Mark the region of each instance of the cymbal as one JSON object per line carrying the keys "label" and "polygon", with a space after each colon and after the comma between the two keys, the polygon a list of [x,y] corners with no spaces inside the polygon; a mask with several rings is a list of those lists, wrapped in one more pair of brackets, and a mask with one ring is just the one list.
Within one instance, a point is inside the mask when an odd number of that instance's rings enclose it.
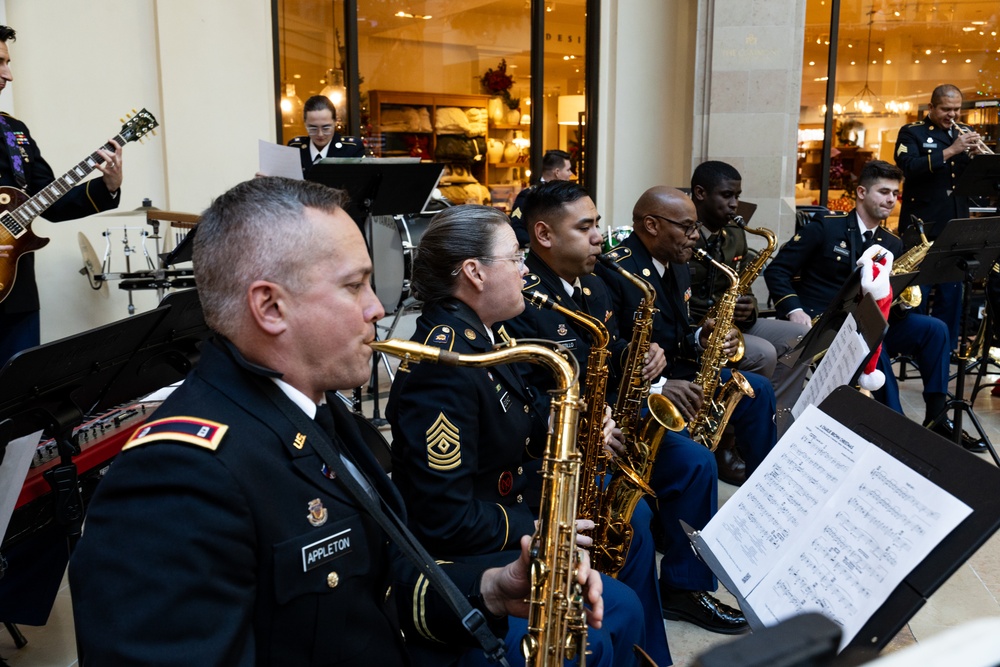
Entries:
{"label": "cymbal", "polygon": [[98,276],[102,274],[103,268],[101,263],[91,244],[83,232],[78,232],[78,245],[80,249],[83,260],[83,268],[81,271],[87,278],[92,289],[102,291],[106,296],[108,293],[107,282]]}
{"label": "cymbal", "polygon": [[131,216],[139,214],[144,214],[148,211],[159,211],[159,208],[152,206],[141,206],[134,209],[128,210],[116,210],[99,214],[104,217],[116,217]]}

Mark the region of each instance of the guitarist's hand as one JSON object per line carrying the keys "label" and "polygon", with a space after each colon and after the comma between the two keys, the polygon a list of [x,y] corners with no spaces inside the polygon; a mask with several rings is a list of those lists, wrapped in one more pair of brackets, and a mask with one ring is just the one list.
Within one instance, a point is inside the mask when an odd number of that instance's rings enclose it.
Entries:
{"label": "guitarist's hand", "polygon": [[123,179],[122,166],[122,147],[117,144],[114,140],[108,142],[116,148],[113,153],[103,149],[98,149],[97,153],[106,161],[102,164],[96,165],[96,169],[100,171],[103,175],[103,180],[107,188],[110,193],[117,193],[120,188]]}
{"label": "guitarist's hand", "polygon": [[0,245],[0,258],[6,258],[9,256],[7,251],[12,250],[14,246],[10,245]]}

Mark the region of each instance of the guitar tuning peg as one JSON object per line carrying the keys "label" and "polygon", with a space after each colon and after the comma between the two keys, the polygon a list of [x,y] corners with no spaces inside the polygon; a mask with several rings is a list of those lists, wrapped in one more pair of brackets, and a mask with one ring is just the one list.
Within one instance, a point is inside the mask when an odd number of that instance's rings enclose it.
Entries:
{"label": "guitar tuning peg", "polygon": [[137,113],[137,110],[133,107],[131,110],[132,115]]}
{"label": "guitar tuning peg", "polygon": [[120,118],[119,121],[124,124],[125,122],[125,118]]}
{"label": "guitar tuning peg", "polygon": [[156,136],[156,130],[151,130],[151,134],[154,136]]}

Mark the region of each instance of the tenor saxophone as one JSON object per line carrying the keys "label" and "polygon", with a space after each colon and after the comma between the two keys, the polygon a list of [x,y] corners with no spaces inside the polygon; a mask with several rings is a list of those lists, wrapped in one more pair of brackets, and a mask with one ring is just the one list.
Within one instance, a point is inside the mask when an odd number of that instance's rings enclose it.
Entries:
{"label": "tenor saxophone", "polygon": [[575,659],[578,655],[580,666],[585,663],[587,630],[582,587],[577,581],[578,555],[576,544],[576,517],[580,467],[580,456],[576,448],[577,419],[580,409],[580,400],[577,365],[570,354],[537,344],[509,344],[484,353],[460,354],[406,340],[391,339],[369,343],[372,349],[402,358],[401,368],[422,361],[452,366],[487,367],[500,364],[528,362],[545,366],[553,372],[557,387],[552,393],[549,435],[545,452],[540,516],[531,548],[528,630],[521,643],[528,666],[562,667],[564,659]]}
{"label": "tenor saxophone", "polygon": [[690,437],[713,451],[717,448],[724,430],[738,402],[745,396],[754,397],[754,392],[746,379],[739,371],[733,370],[731,379],[720,387],[721,371],[729,359],[724,352],[726,338],[731,327],[740,285],[738,276],[731,268],[713,259],[702,249],[695,249],[695,255],[700,261],[712,263],[717,269],[725,273],[731,282],[719,302],[715,323],[702,358],[702,362],[694,382],[702,387],[703,400],[698,412],[689,424]]}
{"label": "tenor saxophone", "polygon": [[[633,534],[631,518],[637,504],[643,495],[655,495],[648,484],[661,440],[666,430],[679,431],[685,427],[684,419],[670,400],[660,394],[650,394],[650,382],[642,376],[651,340],[656,292],[649,283],[624,269],[606,255],[597,258],[607,267],[620,274],[644,293],[635,315],[632,335],[616,402],[612,412],[613,418],[622,432],[625,454],[616,460],[617,471],[608,486],[600,512],[601,519],[595,532],[594,565],[600,572],[615,575],[624,564]],[[643,419],[640,412],[645,405],[650,413]]]}

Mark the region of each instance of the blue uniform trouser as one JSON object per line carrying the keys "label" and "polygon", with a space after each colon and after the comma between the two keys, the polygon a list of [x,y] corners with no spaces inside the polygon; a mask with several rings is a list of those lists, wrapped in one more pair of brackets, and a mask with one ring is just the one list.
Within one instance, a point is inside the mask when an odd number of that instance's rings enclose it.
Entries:
{"label": "blue uniform trouser", "polygon": [[[634,645],[645,646],[644,624],[639,601],[632,589],[615,579],[602,575],[604,608],[604,619],[600,631],[588,627],[587,648],[590,653],[586,657],[587,665],[606,667],[630,666],[636,664],[633,649]],[[511,667],[522,667],[526,664],[520,648],[520,643],[527,630],[527,619],[510,617],[508,632],[504,639],[507,650],[507,657]],[[461,667],[485,667],[489,664],[480,649],[467,652],[457,664]],[[566,664],[578,664],[578,659]]]}
{"label": "blue uniform trouser", "polygon": [[[773,388],[769,380],[756,373],[742,373],[754,391],[754,398],[744,396],[738,403],[731,417],[730,422],[734,428],[736,446],[746,464],[746,475],[748,479],[773,448],[777,440],[777,431],[775,423],[776,400]],[[721,374],[721,382],[727,382],[731,377],[731,371],[725,368]]]}
{"label": "blue uniform trouser", "polygon": [[712,572],[694,553],[678,520],[683,520],[696,529],[702,529],[716,512],[718,504],[717,466],[714,455],[705,447],[689,439],[686,429],[680,432],[666,432],[660,444],[650,481],[657,497],[651,501],[665,538],[665,550],[660,566],[660,581],[662,585],[681,590],[715,590],[716,582]]}
{"label": "blue uniform trouser", "polygon": [[923,394],[947,394],[951,346],[950,348],[948,327],[939,319],[912,312],[891,324],[884,340],[878,366],[886,377],[884,388],[874,394],[875,398],[897,412],[903,413],[900,401],[898,385],[890,363],[890,357],[899,354],[910,356],[918,366],[923,382]]}
{"label": "blue uniform trouser", "polygon": [[8,315],[4,315],[0,324],[0,366],[20,351],[40,345],[40,316],[38,310],[30,312]]}
{"label": "blue uniform trouser", "polygon": [[618,574],[618,580],[633,590],[641,603],[645,621],[645,644],[641,646],[659,667],[665,667],[672,664],[661,608],[661,602],[655,564],[655,548],[650,527],[653,512],[645,502],[638,502],[634,511],[631,522],[633,533],[631,544],[624,565]]}
{"label": "blue uniform trouser", "polygon": [[916,310],[922,314],[929,312],[931,316],[943,322],[947,328],[949,352],[958,348],[958,342],[961,317],[963,282],[952,282],[933,285],[935,291],[930,304],[926,296],[931,292],[928,286],[923,286],[922,290],[924,297],[923,302]]}

